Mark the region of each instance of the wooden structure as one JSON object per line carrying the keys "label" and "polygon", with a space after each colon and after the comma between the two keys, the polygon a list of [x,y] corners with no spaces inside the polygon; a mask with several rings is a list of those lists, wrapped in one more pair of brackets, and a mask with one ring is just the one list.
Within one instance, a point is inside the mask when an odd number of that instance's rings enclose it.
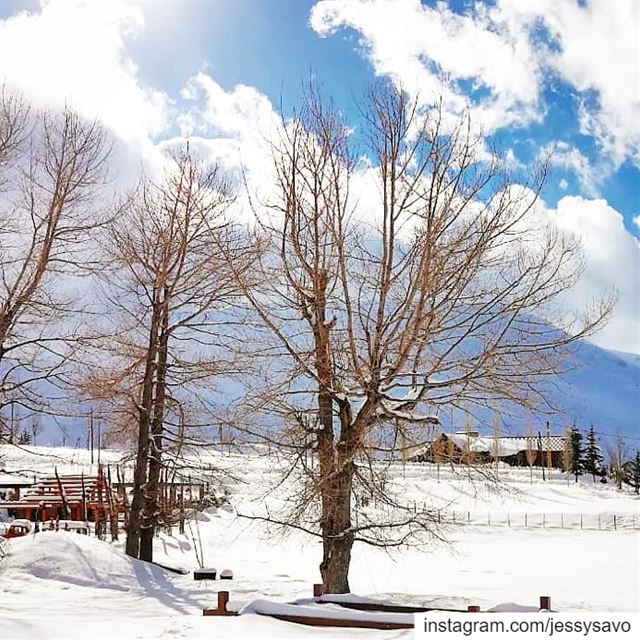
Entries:
{"label": "wooden structure", "polygon": [[[478,605],[469,605],[466,610],[406,606],[368,600],[346,600],[339,597],[323,594],[323,584],[313,584],[313,597],[310,601],[302,600],[285,605],[267,606],[272,603],[260,601],[261,606],[252,610],[251,612],[285,621],[308,626],[354,628],[389,630],[409,629],[414,627],[414,622],[400,616],[393,620],[388,616],[377,618],[373,616],[341,616],[334,610],[328,614],[316,613],[304,605],[313,604],[319,605],[330,604],[344,608],[368,613],[399,614],[411,614],[433,611],[438,611],[474,613],[482,611]],[[228,610],[229,592],[221,590],[218,594],[218,605],[216,609],[203,609],[203,616],[237,616],[241,613]],[[539,611],[551,611],[551,598],[547,596],[540,596]],[[533,606],[530,611],[536,611]]]}
{"label": "wooden structure", "polygon": [[235,616],[240,615],[236,612],[228,611],[227,607],[229,598],[229,591],[222,591],[218,593],[218,605],[216,609],[212,609],[208,608],[203,610],[203,616]]}
{"label": "wooden structure", "polygon": [[22,492],[35,484],[36,480],[17,475],[4,473],[0,473],[0,502],[10,500],[19,500],[21,492]]}
{"label": "wooden structure", "polygon": [[123,496],[112,488],[101,466],[97,476],[70,475],[66,476],[57,475],[45,477],[29,488],[16,500],[0,501],[0,507],[8,510],[11,515],[33,521],[61,520],[90,521],[95,523],[96,533],[106,529],[106,523],[114,518],[117,522],[118,515],[124,511],[124,503]]}
{"label": "wooden structure", "polygon": [[[169,478],[166,472],[161,475],[158,485],[158,503],[162,516],[160,526],[179,526],[180,533],[184,533],[184,526],[187,509],[200,509],[205,506],[204,502],[209,486],[206,482],[200,479],[184,478]],[[120,477],[120,472],[113,485],[115,491],[127,501],[129,496],[133,491],[133,482]]]}
{"label": "wooden structure", "polygon": [[469,464],[489,464],[497,459],[512,466],[527,467],[531,459],[531,466],[557,468],[562,468],[566,449],[566,438],[562,435],[520,436],[480,436],[477,432],[443,433],[435,440],[424,447],[409,459],[413,462],[433,462]]}

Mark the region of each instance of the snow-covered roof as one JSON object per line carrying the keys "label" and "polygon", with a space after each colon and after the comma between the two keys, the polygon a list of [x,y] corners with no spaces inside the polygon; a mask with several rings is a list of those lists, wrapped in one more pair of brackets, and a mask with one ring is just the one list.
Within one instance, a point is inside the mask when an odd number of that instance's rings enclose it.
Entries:
{"label": "snow-covered roof", "polygon": [[[529,448],[538,450],[538,436],[527,437],[507,436],[497,438],[493,436],[478,436],[458,432],[443,434],[460,449],[465,449],[471,452],[480,453],[488,453],[494,455],[505,456],[514,455]],[[564,451],[564,441],[563,436],[542,436],[542,450],[547,451]]]}
{"label": "snow-covered roof", "polygon": [[17,487],[30,486],[34,484],[33,479],[22,476],[4,473],[0,473],[0,487]]}

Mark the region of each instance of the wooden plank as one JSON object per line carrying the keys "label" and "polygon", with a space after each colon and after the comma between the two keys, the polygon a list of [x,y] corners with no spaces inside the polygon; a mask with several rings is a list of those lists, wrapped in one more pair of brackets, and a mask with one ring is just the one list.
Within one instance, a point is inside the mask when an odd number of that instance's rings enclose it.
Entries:
{"label": "wooden plank", "polygon": [[324,598],[317,600],[318,604],[329,604],[338,605],[344,608],[348,609],[366,611],[375,611],[387,613],[419,613],[433,611],[456,612],[467,612],[467,609],[444,609],[440,607],[425,607],[398,605],[389,605],[380,603],[364,602],[356,602],[334,601]]}
{"label": "wooden plank", "polygon": [[342,619],[334,618],[325,618],[317,616],[312,617],[283,614],[267,614],[259,613],[259,615],[265,615],[277,619],[307,626],[322,627],[357,628],[387,630],[414,629],[413,623],[407,623],[367,620]]}
{"label": "wooden plank", "polygon": [[222,611],[222,612],[217,609],[203,609],[203,616],[238,616],[239,614],[238,612],[226,611]]}

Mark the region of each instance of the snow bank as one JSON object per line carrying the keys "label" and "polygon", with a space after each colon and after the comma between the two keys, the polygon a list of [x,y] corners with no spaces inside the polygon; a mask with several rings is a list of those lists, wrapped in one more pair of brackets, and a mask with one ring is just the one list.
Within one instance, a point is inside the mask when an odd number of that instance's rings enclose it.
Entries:
{"label": "snow bank", "polygon": [[37,578],[59,581],[81,586],[124,591],[136,590],[152,581],[166,581],[166,575],[163,569],[128,557],[111,545],[89,536],[60,531],[58,532],[43,532],[33,535],[12,539],[9,544],[9,557],[7,563],[7,570],[28,574]]}

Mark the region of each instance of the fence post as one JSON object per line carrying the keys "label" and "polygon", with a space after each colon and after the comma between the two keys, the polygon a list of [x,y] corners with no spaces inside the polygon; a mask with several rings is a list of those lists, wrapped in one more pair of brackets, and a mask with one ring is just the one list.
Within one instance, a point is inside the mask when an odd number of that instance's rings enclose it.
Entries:
{"label": "fence post", "polygon": [[525,512],[525,528],[528,528],[528,513]]}
{"label": "fence post", "polygon": [[616,516],[614,513],[613,518],[614,530],[617,530],[617,523]]}
{"label": "fence post", "polygon": [[551,600],[549,596],[540,596],[539,600],[540,604],[540,609],[543,610],[550,610],[551,608]]}
{"label": "fence post", "polygon": [[470,511],[468,511],[468,515],[467,520],[468,524],[470,524]]}
{"label": "fence post", "polygon": [[487,514],[488,518],[488,523],[489,527],[491,524],[490,515],[489,511]]}
{"label": "fence post", "polygon": [[565,514],[561,513],[561,528],[565,529],[564,528],[564,515]]}
{"label": "fence post", "polygon": [[222,591],[218,593],[218,611],[222,613],[227,613],[227,607],[229,596],[229,591]]}
{"label": "fence post", "polygon": [[510,524],[510,515],[511,514],[507,513],[508,525],[508,527],[512,526]]}
{"label": "fence post", "polygon": [[469,612],[478,612],[480,611],[480,607],[477,605],[468,605],[467,610]]}
{"label": "fence post", "polygon": [[317,598],[323,595],[324,587],[325,586],[321,583],[317,583],[313,585],[313,598]]}
{"label": "fence post", "polygon": [[580,528],[582,531],[583,527],[583,514],[580,514]]}
{"label": "fence post", "polygon": [[542,525],[544,529],[546,526],[546,515],[543,511],[542,517],[543,515]]}
{"label": "fence post", "polygon": [[598,527],[600,531],[601,529],[601,515],[599,512],[598,517]]}

